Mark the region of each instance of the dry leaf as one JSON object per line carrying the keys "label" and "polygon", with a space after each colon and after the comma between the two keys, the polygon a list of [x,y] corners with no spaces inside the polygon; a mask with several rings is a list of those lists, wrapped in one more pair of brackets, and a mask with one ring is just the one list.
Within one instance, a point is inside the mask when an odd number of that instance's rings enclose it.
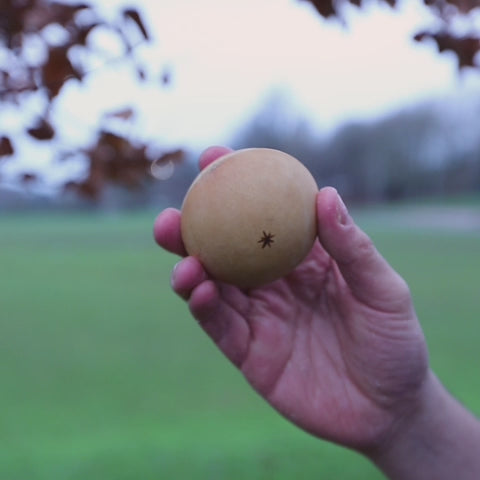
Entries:
{"label": "dry leaf", "polygon": [[5,136],[1,136],[0,139],[0,157],[13,155],[14,153],[14,149],[11,141],[9,137]]}

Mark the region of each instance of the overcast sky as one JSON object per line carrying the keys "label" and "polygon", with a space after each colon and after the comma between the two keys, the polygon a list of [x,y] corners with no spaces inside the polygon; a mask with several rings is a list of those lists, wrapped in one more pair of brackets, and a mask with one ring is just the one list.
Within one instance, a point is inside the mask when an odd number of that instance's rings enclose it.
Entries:
{"label": "overcast sky", "polygon": [[166,137],[170,141],[203,143],[219,139],[248,116],[272,87],[282,88],[323,127],[330,128],[349,118],[377,115],[393,109],[412,104],[427,96],[438,96],[459,87],[462,82],[458,77],[454,55],[437,55],[433,44],[418,44],[412,40],[413,34],[433,21],[417,1],[407,1],[398,11],[376,5],[361,11],[353,7],[346,12],[345,27],[337,21],[324,21],[309,3],[289,0],[142,0],[145,15],[155,38],[154,47],[141,50],[152,65],[161,66],[163,62],[172,66],[173,86],[163,92],[155,86],[130,94],[145,107],[145,122],[141,131]]}
{"label": "overcast sky", "polygon": [[[254,112],[272,88],[281,89],[323,129],[330,129],[351,118],[371,118],[430,97],[440,97],[462,89],[467,84],[480,84],[478,73],[458,75],[455,56],[449,54],[437,55],[434,44],[413,42],[412,35],[433,21],[418,1],[406,0],[395,10],[374,3],[367,9],[350,8],[345,13],[345,23],[323,20],[309,3],[295,0],[137,0],[134,4],[142,11],[153,41],[138,46],[136,52],[152,78],[158,79],[167,66],[172,73],[172,83],[166,88],[160,88],[159,82],[138,84],[129,64],[114,61],[122,56],[122,45],[98,29],[90,40],[104,52],[87,66],[92,72],[82,83],[70,82],[58,100],[54,112],[58,121],[60,143],[81,143],[91,139],[103,111],[134,105],[139,115],[129,128],[139,138],[157,140],[160,145],[204,148],[210,144],[226,142],[233,131]],[[25,161],[34,157],[37,165],[47,165],[51,156],[48,145],[41,146],[27,139],[19,152]],[[116,6],[133,4],[124,0],[97,0],[98,8],[106,15],[119,15]],[[19,124],[5,107],[0,115],[0,126],[3,131],[14,133]],[[42,112],[42,101],[33,99],[23,111]],[[57,166],[56,176],[65,174]]]}

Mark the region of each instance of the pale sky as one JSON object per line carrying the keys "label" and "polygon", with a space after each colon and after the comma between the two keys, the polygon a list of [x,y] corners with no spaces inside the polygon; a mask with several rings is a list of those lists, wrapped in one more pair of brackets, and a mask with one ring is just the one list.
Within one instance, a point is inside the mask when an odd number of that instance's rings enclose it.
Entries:
{"label": "pale sky", "polygon": [[349,118],[375,115],[416,102],[426,96],[440,95],[459,86],[454,55],[436,55],[433,44],[418,44],[411,39],[413,33],[429,24],[430,16],[413,0],[398,10],[376,6],[360,11],[352,7],[346,14],[346,28],[337,21],[324,21],[309,3],[292,0],[204,0],[199,1],[177,0],[143,0],[146,16],[159,45],[143,52],[153,65],[161,67],[162,61],[173,66],[173,87],[161,92],[155,87],[141,90],[135,98],[145,107],[146,119],[156,119],[153,123],[146,121],[144,126],[149,134],[202,144],[220,138],[248,116],[272,87],[284,88],[323,127],[330,128]]}
{"label": "pale sky", "polygon": [[[153,38],[151,42],[137,46],[137,54],[144,62],[150,75],[158,79],[165,67],[171,67],[172,83],[165,89],[159,84],[138,84],[131,72],[132,67],[113,60],[121,55],[121,46],[99,30],[90,41],[101,47],[103,55],[90,61],[89,69],[93,71],[82,84],[71,82],[58,100],[55,112],[60,134],[55,149],[71,142],[78,143],[90,138],[98,125],[103,111],[134,105],[138,113],[137,120],[126,128],[141,139],[156,139],[159,145],[204,148],[210,144],[226,142],[236,127],[249,118],[272,88],[286,90],[291,102],[302,108],[321,129],[331,129],[349,119],[371,118],[431,97],[438,97],[462,90],[467,85],[480,85],[480,75],[469,73],[458,76],[455,56],[448,54],[438,55],[432,43],[418,44],[411,39],[413,34],[433,21],[419,1],[405,0],[399,9],[393,10],[373,2],[368,9],[349,8],[345,13],[345,26],[337,21],[324,21],[309,3],[292,0],[136,0],[135,4],[142,12]],[[19,154],[28,159],[34,151],[36,165],[49,164],[50,146],[25,141]],[[19,122],[4,109],[0,116],[0,128],[7,132],[19,129]],[[106,15],[115,15],[115,5],[132,5],[126,0],[97,0],[98,6]],[[24,111],[42,111],[42,101],[33,99]],[[65,174],[57,167],[57,177]]]}

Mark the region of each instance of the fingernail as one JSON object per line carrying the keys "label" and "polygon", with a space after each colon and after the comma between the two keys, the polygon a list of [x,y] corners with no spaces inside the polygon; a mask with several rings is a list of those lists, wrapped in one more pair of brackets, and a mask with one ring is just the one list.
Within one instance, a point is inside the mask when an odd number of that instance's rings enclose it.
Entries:
{"label": "fingernail", "polygon": [[345,204],[339,194],[337,192],[337,207],[336,205],[337,217],[338,221],[341,225],[345,225],[347,224],[349,219],[349,215],[348,210]]}
{"label": "fingernail", "polygon": [[176,273],[181,262],[182,261],[180,261],[176,263],[173,268],[172,271],[170,279],[170,283],[173,288],[175,281],[176,277]]}

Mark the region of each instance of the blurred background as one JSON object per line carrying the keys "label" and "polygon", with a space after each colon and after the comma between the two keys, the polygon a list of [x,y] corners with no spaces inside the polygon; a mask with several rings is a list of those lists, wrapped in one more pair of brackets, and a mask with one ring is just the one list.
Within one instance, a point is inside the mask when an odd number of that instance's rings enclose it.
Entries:
{"label": "blurred background", "polygon": [[196,326],[184,304],[170,291],[169,277],[176,258],[153,245],[152,227],[155,216],[166,206],[180,207],[185,192],[198,171],[196,160],[208,145],[279,148],[297,157],[313,172],[319,185],[334,185],[384,255],[408,281],[429,344],[432,366],[450,391],[478,416],[480,412],[480,377],[478,373],[480,234],[480,11],[477,0],[200,0],[87,1],[9,0],[0,4],[0,476],[6,479],[274,479],[306,478],[381,479],[382,475],[360,456],[300,432],[267,407]]}

